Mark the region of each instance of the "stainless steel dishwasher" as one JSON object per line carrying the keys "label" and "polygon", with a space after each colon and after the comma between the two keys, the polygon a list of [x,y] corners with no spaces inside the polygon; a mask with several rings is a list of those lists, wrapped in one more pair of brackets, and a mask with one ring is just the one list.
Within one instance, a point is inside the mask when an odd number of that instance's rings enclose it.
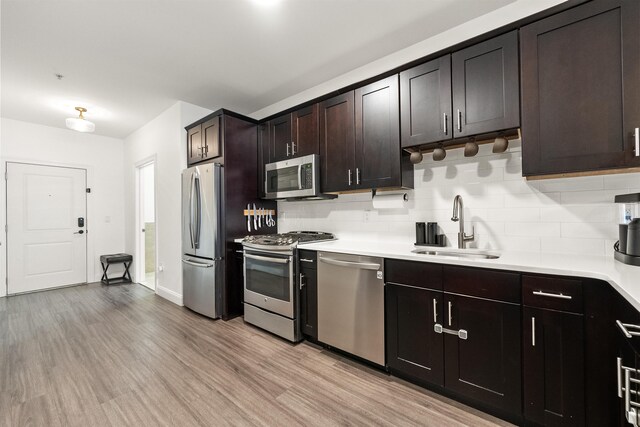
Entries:
{"label": "stainless steel dishwasher", "polygon": [[323,252],[318,252],[318,341],[383,366],[385,362],[384,309],[384,264],[382,258]]}

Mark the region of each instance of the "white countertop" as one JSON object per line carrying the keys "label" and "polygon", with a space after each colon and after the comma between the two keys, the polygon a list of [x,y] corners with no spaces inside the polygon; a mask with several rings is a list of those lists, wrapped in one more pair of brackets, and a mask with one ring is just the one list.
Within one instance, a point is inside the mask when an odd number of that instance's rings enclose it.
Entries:
{"label": "white countertop", "polygon": [[[593,256],[519,252],[501,252],[499,259],[475,259],[426,255],[411,253],[415,249],[413,244],[404,244],[381,242],[341,240],[327,242],[299,245],[297,249],[304,249],[327,252],[342,253],[426,262],[528,272],[591,278],[603,280],[609,283],[632,304],[640,311],[640,267],[626,265],[617,261],[611,256]],[[428,250],[456,251],[456,248],[434,248],[424,247]]]}

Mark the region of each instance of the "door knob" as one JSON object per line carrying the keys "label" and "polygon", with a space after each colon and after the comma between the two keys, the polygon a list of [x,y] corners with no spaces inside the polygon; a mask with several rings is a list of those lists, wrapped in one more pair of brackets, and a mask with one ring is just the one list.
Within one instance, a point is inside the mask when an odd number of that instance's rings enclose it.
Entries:
{"label": "door knob", "polygon": [[84,234],[84,230],[78,230],[80,231],[73,233],[76,234]]}

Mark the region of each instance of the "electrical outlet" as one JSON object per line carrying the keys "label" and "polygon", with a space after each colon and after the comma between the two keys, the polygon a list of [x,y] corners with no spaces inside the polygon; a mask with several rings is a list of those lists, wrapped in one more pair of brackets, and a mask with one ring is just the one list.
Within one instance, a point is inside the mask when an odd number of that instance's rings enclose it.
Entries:
{"label": "electrical outlet", "polygon": [[369,210],[365,210],[363,214],[363,222],[367,223],[370,222],[371,211]]}

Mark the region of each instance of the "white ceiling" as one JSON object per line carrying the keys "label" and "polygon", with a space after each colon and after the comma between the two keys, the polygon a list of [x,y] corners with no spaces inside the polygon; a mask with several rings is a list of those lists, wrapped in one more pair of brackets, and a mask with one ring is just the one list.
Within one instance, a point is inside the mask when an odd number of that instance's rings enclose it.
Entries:
{"label": "white ceiling", "polygon": [[[90,109],[86,116],[95,122],[97,134],[123,138],[179,100],[212,109],[223,107],[248,114],[474,18],[517,0],[284,0],[272,6],[257,4],[257,0],[1,0],[1,115],[5,117],[64,128],[64,118],[74,115],[73,106],[80,104]],[[61,81],[55,78],[56,72],[65,76]]]}

